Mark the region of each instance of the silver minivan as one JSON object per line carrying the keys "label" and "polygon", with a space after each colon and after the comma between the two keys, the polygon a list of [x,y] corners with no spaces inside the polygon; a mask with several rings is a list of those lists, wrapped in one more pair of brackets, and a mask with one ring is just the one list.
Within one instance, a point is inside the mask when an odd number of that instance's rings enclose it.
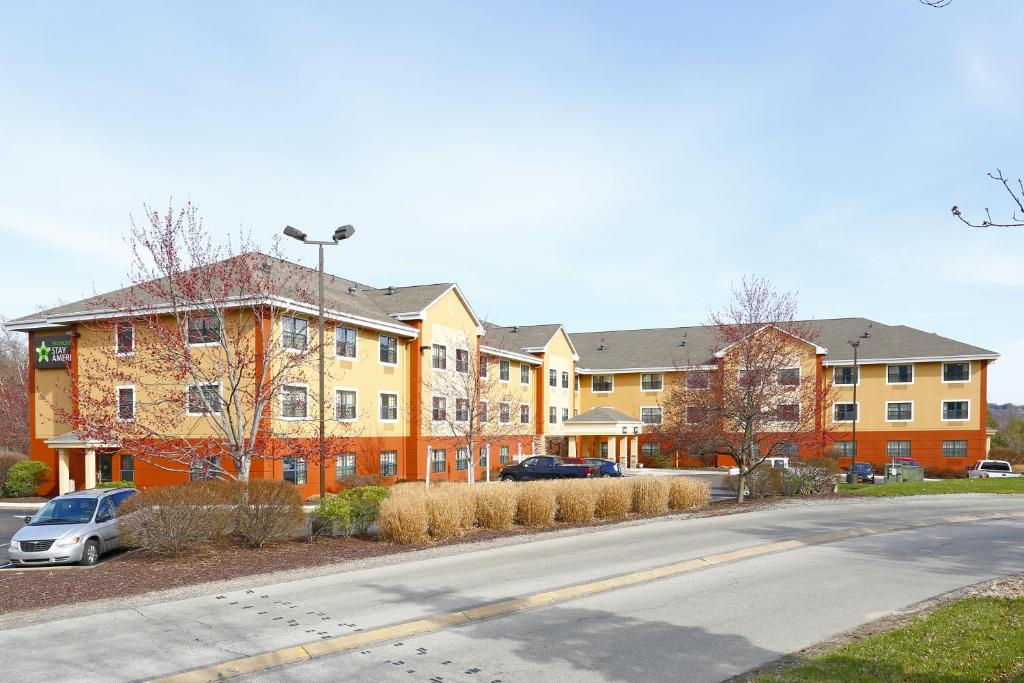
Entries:
{"label": "silver minivan", "polygon": [[89,566],[96,564],[102,554],[118,547],[117,510],[136,490],[128,488],[106,488],[73,492],[52,499],[32,517],[26,517],[26,525],[14,534],[8,550],[9,559],[14,565],[25,566],[73,563]]}

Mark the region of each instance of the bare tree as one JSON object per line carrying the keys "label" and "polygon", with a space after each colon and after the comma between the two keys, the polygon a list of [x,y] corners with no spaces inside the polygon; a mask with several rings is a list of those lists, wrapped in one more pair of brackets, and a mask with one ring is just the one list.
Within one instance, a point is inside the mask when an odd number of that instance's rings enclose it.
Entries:
{"label": "bare tree", "polygon": [[794,294],[777,292],[767,280],[752,278],[733,290],[733,301],[723,310],[708,317],[717,341],[713,360],[705,367],[674,374],[663,400],[663,422],[654,432],[665,443],[684,444],[689,454],[727,456],[737,465],[739,482],[737,500],[743,501],[746,478],[770,457],[795,457],[801,452],[823,453],[828,441],[822,418],[822,407],[828,404],[827,390],[816,375],[816,330],[810,324],[796,320],[797,300]]}
{"label": "bare tree", "polygon": [[989,208],[984,208],[985,218],[980,221],[976,220],[972,221],[964,216],[959,206],[954,205],[951,210],[952,214],[966,225],[977,228],[1000,227],[1024,227],[1024,181],[1019,177],[1014,181],[1006,177],[999,168],[994,172],[988,172],[988,177],[999,183],[1010,197],[1012,204],[1010,217],[1001,221],[993,220]]}
{"label": "bare tree", "polygon": [[13,334],[8,330],[4,321],[0,319],[0,447],[27,454],[29,448],[28,379],[28,352],[26,340],[23,336]]}
{"label": "bare tree", "polygon": [[951,4],[952,0],[919,0],[920,3],[927,6],[936,8],[940,8],[945,7]]}

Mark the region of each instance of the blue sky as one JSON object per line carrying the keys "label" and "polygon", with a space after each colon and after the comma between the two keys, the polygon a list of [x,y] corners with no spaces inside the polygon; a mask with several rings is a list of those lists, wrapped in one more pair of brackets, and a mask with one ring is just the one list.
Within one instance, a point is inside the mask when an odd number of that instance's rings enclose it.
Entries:
{"label": "blue sky", "polygon": [[[1008,204],[984,172],[996,166],[1024,176],[1019,38],[1024,27],[1024,2],[956,0],[942,11],[912,1],[710,1],[661,3],[534,2],[480,3],[21,3],[5,8],[0,34],[0,231],[3,241],[0,313],[12,316],[121,285],[127,258],[122,236],[144,201],[164,207],[171,195],[196,202],[213,232],[235,232],[240,225],[269,240],[286,222],[326,237],[338,223],[356,224],[357,237],[327,254],[330,271],[378,286],[455,280],[481,314],[502,324],[563,322],[576,331],[701,323],[729,298],[729,284],[753,272],[799,294],[806,317],[862,316],[937,332],[1004,353],[991,372],[990,399],[1024,402],[1023,231],[971,231],[950,218],[949,206],[1002,209]],[[284,246],[293,258],[311,264],[316,252],[297,244]]]}

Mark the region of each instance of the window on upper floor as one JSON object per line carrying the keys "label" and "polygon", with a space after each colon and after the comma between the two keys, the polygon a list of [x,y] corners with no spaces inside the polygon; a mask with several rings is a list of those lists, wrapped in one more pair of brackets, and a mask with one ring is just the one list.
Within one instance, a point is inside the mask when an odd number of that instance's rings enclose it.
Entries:
{"label": "window on upper floor", "polygon": [[344,358],[355,358],[357,355],[357,341],[358,335],[356,329],[345,327],[335,327],[335,352],[337,357]]}
{"label": "window on upper floor", "polygon": [[432,344],[432,367],[435,369],[446,369],[447,365],[447,351],[446,346],[437,344]]}
{"label": "window on upper floor", "polygon": [[594,375],[592,378],[592,392],[609,392],[613,391],[613,380],[611,375]]}
{"label": "window on upper floor", "polygon": [[357,409],[356,402],[356,391],[344,389],[337,389],[335,393],[335,419],[340,421],[356,419],[356,413]]}
{"label": "window on upper floor", "polygon": [[641,376],[641,389],[644,391],[661,391],[663,388],[663,375],[659,373],[658,374],[644,373]]}
{"label": "window on upper floor", "polygon": [[281,342],[283,348],[295,350],[306,350],[308,343],[308,321],[302,318],[290,316],[282,316],[282,333]]}
{"label": "window on upper floor", "polygon": [[561,420],[564,424],[569,418],[569,410],[566,406],[561,409]]}
{"label": "window on upper floor", "polygon": [[456,371],[463,373],[468,373],[469,369],[469,351],[466,349],[456,349],[456,353],[455,357],[456,363]]}
{"label": "window on upper floor", "polygon": [[489,403],[485,400],[480,400],[478,406],[479,423],[487,423],[489,419],[488,410]]}
{"label": "window on upper floor", "polygon": [[379,362],[390,365],[396,365],[398,361],[397,356],[398,342],[397,338],[383,335],[379,335]]}
{"label": "window on upper floor", "polygon": [[561,371],[561,386],[564,390],[569,388],[569,371]]}
{"label": "window on upper floor", "polygon": [[499,403],[499,423],[510,423],[510,404],[506,402]]}
{"label": "window on upper floor", "polygon": [[394,393],[380,393],[380,406],[379,419],[382,421],[396,421],[398,418],[398,395]]}
{"label": "window on upper floor", "polygon": [[456,398],[456,416],[455,418],[457,422],[468,422],[469,418],[469,403],[468,399]]}
{"label": "window on upper floor", "polygon": [[436,396],[432,398],[432,419],[435,421],[445,421],[447,416],[446,411],[446,397],[438,397]]}
{"label": "window on upper floor", "polygon": [[525,385],[530,383],[530,377],[531,371],[530,366],[524,364],[520,364],[520,383]]}
{"label": "window on upper floor", "polygon": [[510,362],[507,360],[499,360],[499,380],[505,382],[509,381],[510,377]]}
{"label": "window on upper floor", "polygon": [[557,406],[549,406],[549,415],[548,419],[550,424],[557,424]]}
{"label": "window on upper floor", "polygon": [[853,422],[858,420],[858,406],[855,404],[850,402],[834,403],[834,416],[833,418],[835,422]]}
{"label": "window on upper floor", "polygon": [[685,386],[689,389],[707,389],[710,385],[710,376],[708,372],[703,370],[691,370],[686,373]]}
{"label": "window on upper floor", "polygon": [[754,385],[757,380],[757,373],[755,370],[745,369],[741,369],[737,371],[737,382],[739,387],[750,387]]}
{"label": "window on upper floor", "polygon": [[481,355],[479,359],[480,366],[479,370],[480,374],[480,377],[486,379],[488,376],[489,369],[488,371],[489,362],[487,356]]}
{"label": "window on upper floor", "polygon": [[688,424],[701,424],[705,422],[707,418],[707,410],[702,406],[697,406],[691,405],[685,407],[685,419]]}
{"label": "window on upper floor", "polygon": [[943,363],[943,382],[965,382],[970,381],[970,362],[959,362],[955,363]]}
{"label": "window on upper floor", "polygon": [[558,371],[555,369],[549,369],[549,386],[554,387],[558,387]]}
{"label": "window on upper floor", "polygon": [[887,384],[904,384],[913,383],[913,365],[909,364],[899,364],[897,365],[891,365],[887,366]]}
{"label": "window on upper floor", "polygon": [[779,369],[776,374],[776,382],[779,386],[792,387],[799,386],[801,373],[799,367],[794,368],[789,368]]}
{"label": "window on upper floor", "polygon": [[213,314],[205,315],[191,315],[186,318],[188,344],[193,345],[215,343],[219,342],[221,337],[221,328],[220,321],[217,315]]}
{"label": "window on upper floor", "polygon": [[781,404],[776,407],[776,420],[783,422],[797,422],[800,418],[800,405],[797,403],[788,403],[786,404]]}
{"label": "window on upper floor", "polygon": [[281,417],[289,419],[305,419],[308,415],[308,388],[303,385],[285,385],[281,387]]}
{"label": "window on upper floor", "polygon": [[837,366],[833,368],[833,382],[835,385],[844,386],[858,384],[858,379],[859,369],[852,366]]}
{"label": "window on upper floor", "polygon": [[117,413],[119,421],[130,421],[134,420],[136,411],[135,390],[134,386],[122,386],[117,388]]}
{"label": "window on upper floor", "polygon": [[965,400],[953,400],[951,401],[942,401],[942,420],[969,420],[969,402]]}
{"label": "window on upper floor", "polygon": [[530,406],[527,404],[521,404],[520,409],[520,420],[521,424],[530,424]]}
{"label": "window on upper floor", "polygon": [[886,421],[911,421],[913,416],[913,402],[887,402],[886,407]]}
{"label": "window on upper floor", "polygon": [[645,424],[662,424],[662,407],[642,407],[640,411],[641,415],[641,421]]}
{"label": "window on upper floor", "polygon": [[211,384],[189,385],[187,388],[187,411],[189,415],[218,414],[221,412],[222,400],[220,394],[220,385],[212,382]]}
{"label": "window on upper floor", "polygon": [[134,325],[129,322],[118,322],[115,326],[115,351],[117,355],[131,355],[135,350],[135,332]]}

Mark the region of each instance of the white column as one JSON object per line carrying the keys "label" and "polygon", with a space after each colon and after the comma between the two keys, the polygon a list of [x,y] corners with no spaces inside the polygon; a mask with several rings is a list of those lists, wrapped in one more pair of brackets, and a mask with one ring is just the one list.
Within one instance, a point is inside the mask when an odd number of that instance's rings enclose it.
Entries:
{"label": "white column", "polygon": [[84,489],[90,489],[95,488],[96,484],[96,453],[94,449],[86,449],[84,455],[84,466],[85,470],[84,477],[85,484]]}
{"label": "white column", "polygon": [[58,495],[62,495],[69,493],[70,487],[69,458],[67,449],[58,449],[58,457],[57,461],[58,469]]}
{"label": "white column", "polygon": [[639,453],[638,440],[638,436],[632,436],[629,440],[629,445],[630,449],[629,458],[630,466],[634,468],[638,466],[638,457]]}
{"label": "white column", "polygon": [[576,436],[571,436],[567,438],[568,457],[572,458],[576,457]]}
{"label": "white column", "polygon": [[608,437],[608,459],[614,462],[617,460],[617,437],[613,435]]}

